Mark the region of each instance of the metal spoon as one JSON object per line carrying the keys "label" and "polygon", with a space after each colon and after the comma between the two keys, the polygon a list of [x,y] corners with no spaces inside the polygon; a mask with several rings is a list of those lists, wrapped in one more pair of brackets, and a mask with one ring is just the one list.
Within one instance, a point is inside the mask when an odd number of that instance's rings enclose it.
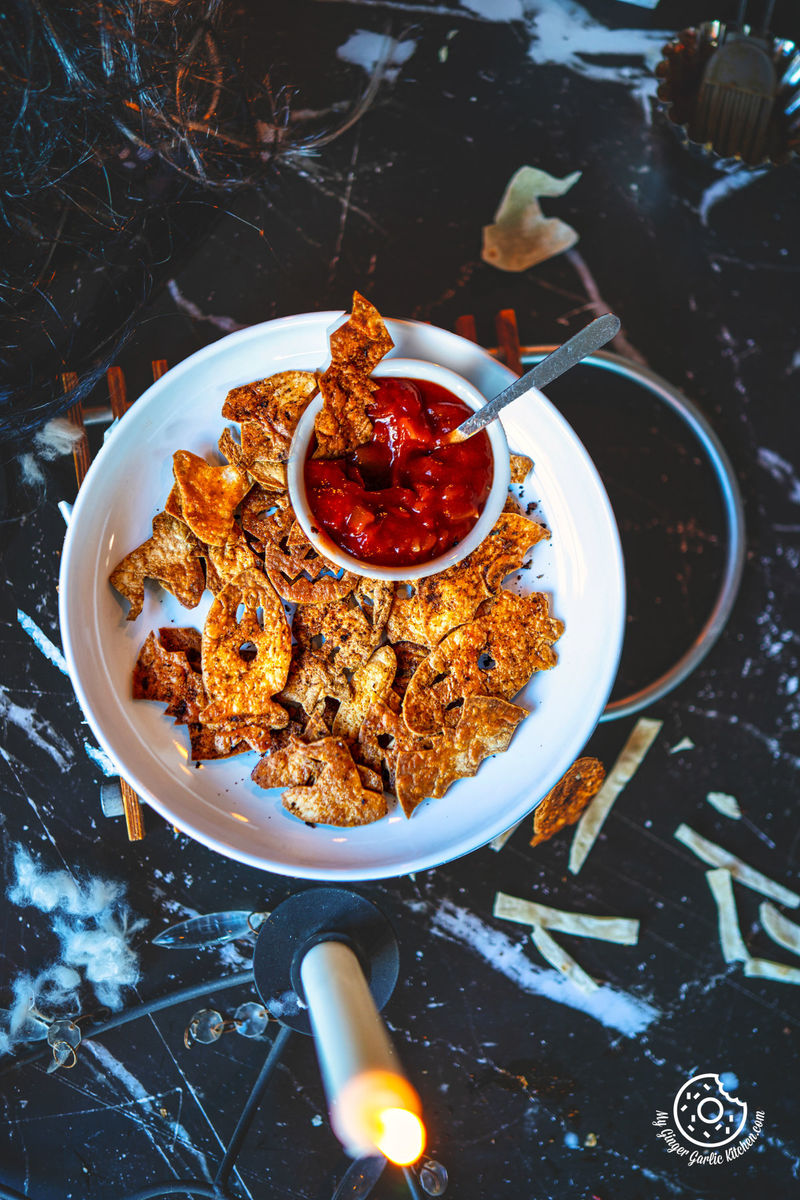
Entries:
{"label": "metal spoon", "polygon": [[620,321],[615,315],[608,313],[596,319],[553,351],[533,368],[521,376],[443,439],[444,444],[467,440],[495,419],[506,406],[535,388],[540,390],[562,375],[586,357],[613,339],[620,330]]}

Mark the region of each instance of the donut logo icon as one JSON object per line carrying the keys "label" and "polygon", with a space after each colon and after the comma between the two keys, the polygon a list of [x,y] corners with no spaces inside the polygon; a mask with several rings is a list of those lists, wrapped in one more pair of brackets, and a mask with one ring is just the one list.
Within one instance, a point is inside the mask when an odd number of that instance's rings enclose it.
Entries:
{"label": "donut logo icon", "polygon": [[713,1149],[726,1146],[740,1135],[747,1121],[748,1106],[725,1091],[718,1075],[713,1073],[705,1073],[693,1077],[681,1087],[675,1098],[672,1115],[678,1132],[689,1142],[696,1146]]}

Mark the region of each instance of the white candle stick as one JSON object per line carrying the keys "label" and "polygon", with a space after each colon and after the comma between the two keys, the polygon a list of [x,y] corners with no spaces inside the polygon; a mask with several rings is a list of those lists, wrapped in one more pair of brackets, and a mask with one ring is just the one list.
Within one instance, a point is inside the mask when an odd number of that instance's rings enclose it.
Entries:
{"label": "white candle stick", "polygon": [[303,957],[300,972],[328,1102],[332,1128],[353,1158],[379,1151],[401,1166],[416,1161],[424,1148],[425,1132],[420,1116],[419,1096],[404,1077],[385,1026],[379,1015],[357,957],[347,945],[337,940],[317,944]]}

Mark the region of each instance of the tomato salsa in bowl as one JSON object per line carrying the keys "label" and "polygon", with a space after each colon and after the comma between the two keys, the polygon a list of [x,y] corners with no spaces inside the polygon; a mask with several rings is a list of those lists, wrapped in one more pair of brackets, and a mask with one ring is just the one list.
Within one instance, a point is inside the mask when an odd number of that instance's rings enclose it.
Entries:
{"label": "tomato salsa in bowl", "polygon": [[297,519],[315,548],[338,566],[372,578],[407,580],[428,576],[455,564],[482,542],[504,507],[509,485],[509,452],[502,426],[496,419],[486,430],[463,442],[443,445],[442,438],[487,401],[473,385],[447,368],[420,360],[387,357],[371,373],[378,386],[368,412],[373,424],[372,439],[350,454],[334,459],[315,458],[314,424],[323,400],[317,395],[303,415],[295,433],[288,465],[288,490]]}

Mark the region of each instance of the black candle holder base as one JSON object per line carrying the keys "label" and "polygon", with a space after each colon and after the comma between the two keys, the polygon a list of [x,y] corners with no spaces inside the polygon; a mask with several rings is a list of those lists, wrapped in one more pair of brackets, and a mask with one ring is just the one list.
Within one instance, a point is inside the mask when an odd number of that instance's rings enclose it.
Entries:
{"label": "black candle holder base", "polygon": [[302,1004],[303,991],[300,979],[300,965],[305,954],[318,942],[333,940],[345,942],[357,956],[378,1010],[382,1010],[394,991],[399,971],[398,943],[391,924],[375,905],[355,892],[340,888],[311,888],[288,897],[275,909],[260,928],[254,954],[253,968],[256,987],[267,1010],[285,1027],[310,1035],[312,1031],[308,1011]]}

